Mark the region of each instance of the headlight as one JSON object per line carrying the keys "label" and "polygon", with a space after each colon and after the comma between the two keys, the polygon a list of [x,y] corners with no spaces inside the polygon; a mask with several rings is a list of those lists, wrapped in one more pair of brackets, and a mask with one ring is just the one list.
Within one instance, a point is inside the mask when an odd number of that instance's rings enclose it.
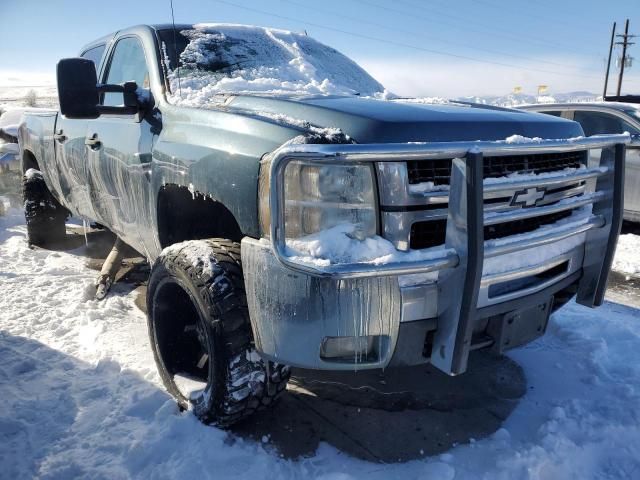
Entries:
{"label": "headlight", "polygon": [[286,167],[284,179],[285,207],[285,238],[299,238],[325,230],[340,224],[349,224],[355,226],[353,234],[356,238],[362,239],[376,234],[376,218],[373,176],[371,165],[312,165],[299,161],[293,161]]}
{"label": "headlight", "polygon": [[[375,197],[374,171],[370,164],[315,164],[303,161],[291,161],[286,167],[284,175],[285,221],[285,239],[295,239],[323,231],[341,224],[354,225],[352,236],[361,239],[377,234],[377,217]],[[265,221],[267,217],[264,207],[265,178],[261,183],[261,222],[265,233]]]}

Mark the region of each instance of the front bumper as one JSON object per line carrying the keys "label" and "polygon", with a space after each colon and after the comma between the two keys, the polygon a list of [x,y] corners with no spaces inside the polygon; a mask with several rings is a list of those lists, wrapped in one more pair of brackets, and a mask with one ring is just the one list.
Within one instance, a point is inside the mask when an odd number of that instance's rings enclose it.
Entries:
{"label": "front bumper", "polygon": [[[619,135],[512,145],[498,142],[415,145],[297,145],[278,150],[271,159],[270,207],[272,216],[271,241],[246,238],[241,242],[247,297],[257,350],[270,360],[302,367],[330,370],[385,367],[392,363],[416,363],[416,359],[428,360],[449,375],[465,372],[469,351],[492,342],[474,341],[474,332],[485,331],[503,332],[501,320],[532,316],[528,307],[550,310],[553,295],[577,290],[579,303],[594,307],[601,304],[621,222],[624,169],[624,148],[629,136]],[[326,267],[299,263],[288,257],[282,234],[284,227],[282,178],[287,162],[298,159],[389,162],[406,159],[453,158],[445,248],[427,260],[411,263],[330,265]],[[483,156],[583,150],[601,149],[600,166],[563,174],[594,183],[593,191],[568,202],[498,214],[484,212],[484,191],[508,187],[528,188],[563,181],[556,175],[484,185],[482,177]],[[589,209],[584,219],[523,235],[515,235],[500,241],[483,241],[483,226],[577,207]],[[359,351],[365,338],[367,355],[327,355],[328,346],[348,342]],[[405,279],[414,274],[436,274],[435,280],[407,287]]]}

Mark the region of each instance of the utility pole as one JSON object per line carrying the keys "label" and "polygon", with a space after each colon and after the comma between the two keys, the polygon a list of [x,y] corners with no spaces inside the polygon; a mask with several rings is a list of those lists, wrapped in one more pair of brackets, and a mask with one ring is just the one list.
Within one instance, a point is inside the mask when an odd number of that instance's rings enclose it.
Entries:
{"label": "utility pole", "polygon": [[628,31],[629,27],[629,19],[626,19],[625,26],[625,33],[617,35],[618,37],[622,37],[622,42],[616,42],[617,45],[622,45],[622,56],[620,64],[620,68],[618,81],[617,92],[617,96],[619,97],[621,93],[621,89],[624,72],[625,64],[627,59],[626,55],[627,47],[634,44],[634,42],[629,42],[629,39],[635,37],[635,35],[629,35]]}
{"label": "utility pole", "polygon": [[614,45],[616,26],[616,22],[614,22],[613,25],[610,44],[610,48],[609,53],[605,79],[603,93],[603,102],[606,96],[607,90],[610,67],[613,49]]}

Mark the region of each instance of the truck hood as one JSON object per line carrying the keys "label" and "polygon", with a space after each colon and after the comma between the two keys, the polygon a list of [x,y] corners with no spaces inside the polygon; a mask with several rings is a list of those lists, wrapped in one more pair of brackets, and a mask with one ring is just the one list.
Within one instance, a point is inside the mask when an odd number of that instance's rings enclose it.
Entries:
{"label": "truck hood", "polygon": [[502,140],[512,135],[558,139],[584,135],[579,123],[547,115],[490,107],[449,104],[430,104],[406,103],[355,97],[281,97],[235,96],[225,104],[231,111],[268,118],[304,129],[305,122],[316,127],[328,128],[337,127],[359,143],[449,142],[448,141]]}

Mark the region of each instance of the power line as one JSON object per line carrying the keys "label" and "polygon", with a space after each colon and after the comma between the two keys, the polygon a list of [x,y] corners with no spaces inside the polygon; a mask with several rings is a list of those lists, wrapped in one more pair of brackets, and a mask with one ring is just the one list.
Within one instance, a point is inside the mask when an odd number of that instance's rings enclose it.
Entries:
{"label": "power line", "polygon": [[[576,77],[576,75],[530,67],[526,67],[507,63],[488,60],[483,60],[463,55],[455,54],[422,47],[402,42],[356,33],[333,27],[292,17],[274,13],[239,4],[226,0],[216,0],[220,3],[226,4],[238,8],[273,17],[314,26],[314,27],[364,39],[371,40],[392,45],[444,56],[456,58],[475,62],[479,63],[495,65],[520,70],[534,71],[553,75],[569,77]],[[581,75],[580,78],[599,78],[592,75]]]}
{"label": "power line", "polygon": [[[553,9],[554,12],[563,14],[575,17],[577,10],[572,10],[569,8],[567,8],[567,1],[561,3],[556,0],[537,0],[532,4],[540,6]],[[520,0],[520,3],[524,3],[529,5],[532,3],[531,0]],[[580,0],[581,7],[585,6],[584,5],[584,0]]]}
{"label": "power line", "polygon": [[[493,36],[498,36],[523,43],[528,37],[528,41],[542,45],[558,48],[557,42],[552,42],[528,35],[526,37],[519,32],[515,32],[492,25],[483,27],[483,24],[476,21],[470,21],[462,17],[416,5],[414,7],[429,13],[452,19],[454,22],[443,20],[435,20],[415,12],[410,12],[375,3],[367,0],[355,0],[360,3],[380,9],[399,14],[412,19],[418,18],[425,21],[442,23],[461,30],[472,31],[483,34],[489,34]],[[565,48],[569,48],[573,51],[576,48],[566,45]]]}
{"label": "power line", "polygon": [[[510,10],[513,12],[522,13],[521,8],[512,6],[511,4],[502,5],[498,5],[490,1],[486,0],[475,0],[475,2],[482,4],[494,9],[503,10],[503,9]],[[545,22],[553,22],[558,24],[567,25],[575,27],[575,24],[558,18],[550,17],[552,18],[545,17],[529,11],[526,15],[531,18],[535,18],[541,20]]]}
{"label": "power line", "polygon": [[[298,2],[294,0],[282,0],[282,1],[305,8],[327,13],[333,16],[363,24],[367,24],[395,32],[402,33],[412,33],[416,35],[420,35],[424,38],[443,43],[443,39],[435,36],[427,35],[422,31],[405,27],[402,29],[396,28],[376,22],[369,21],[364,19],[346,15],[341,13],[339,14],[334,11]],[[474,50],[500,55],[526,61],[530,61],[564,67],[571,66],[577,67],[578,66],[530,57],[476,46],[465,43],[448,40],[446,42],[451,45],[456,45]]]}
{"label": "power line", "polygon": [[[493,24],[489,25],[473,20],[473,25],[484,26],[484,30],[480,30],[471,26],[471,29],[479,32],[496,34],[509,38],[521,41],[528,38],[533,42],[543,45],[557,47],[556,43],[531,35],[523,35],[522,33],[500,27]],[[451,14],[438,9],[434,9],[432,5],[428,8],[421,4],[419,5],[406,0],[396,0],[412,8],[416,8],[430,14],[434,14],[449,18],[457,22],[454,24],[448,24],[457,28],[461,28],[459,23],[461,20],[465,22],[464,28],[469,30],[468,20],[460,16]],[[397,11],[397,13],[413,16],[413,13]],[[573,46],[565,45],[573,50]],[[475,0],[481,3],[483,3],[483,0]],[[496,30],[504,32],[502,35]],[[369,2],[370,6],[375,4]],[[419,17],[426,20],[426,17]],[[485,2],[486,6],[490,4]],[[375,5],[381,8],[383,6]]]}

